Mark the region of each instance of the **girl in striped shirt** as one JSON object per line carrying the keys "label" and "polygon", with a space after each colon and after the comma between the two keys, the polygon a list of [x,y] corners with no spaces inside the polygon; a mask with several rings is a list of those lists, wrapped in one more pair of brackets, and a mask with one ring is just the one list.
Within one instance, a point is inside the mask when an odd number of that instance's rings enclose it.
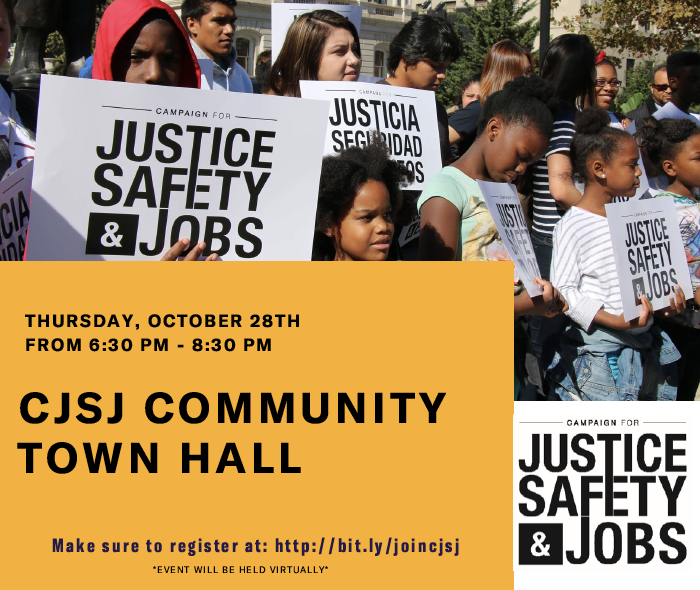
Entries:
{"label": "girl in striped shirt", "polygon": [[[562,336],[557,354],[551,366],[551,379],[560,398],[566,400],[636,400],[644,390],[643,399],[675,399],[675,368],[667,362],[678,359],[677,352],[666,335],[653,324],[653,310],[650,302],[642,295],[643,312],[638,319],[625,320],[605,207],[616,196],[633,196],[639,184],[638,148],[634,138],[623,130],[610,127],[607,112],[597,106],[584,110],[578,117],[571,152],[573,174],[586,185],[581,200],[569,209],[553,230],[554,247],[550,279],[569,304],[568,315],[573,323]],[[685,307],[683,293],[678,289],[667,315],[672,315]]]}

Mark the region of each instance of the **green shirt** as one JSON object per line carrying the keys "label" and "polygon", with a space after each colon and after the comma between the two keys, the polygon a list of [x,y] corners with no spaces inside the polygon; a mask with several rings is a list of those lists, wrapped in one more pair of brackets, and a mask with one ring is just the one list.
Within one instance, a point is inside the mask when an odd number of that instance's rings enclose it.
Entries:
{"label": "green shirt", "polygon": [[461,218],[456,255],[456,260],[477,261],[511,260],[502,241],[476,181],[466,175],[454,166],[447,166],[428,182],[418,201],[418,211],[430,198],[439,197],[449,201],[458,209]]}

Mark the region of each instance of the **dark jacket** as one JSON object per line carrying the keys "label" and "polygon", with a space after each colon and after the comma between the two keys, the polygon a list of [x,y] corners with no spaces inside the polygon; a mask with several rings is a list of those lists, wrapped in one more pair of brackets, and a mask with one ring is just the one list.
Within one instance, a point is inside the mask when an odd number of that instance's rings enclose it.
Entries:
{"label": "dark jacket", "polygon": [[655,101],[651,97],[638,108],[628,112],[625,116],[635,122],[637,129],[639,129],[643,120],[653,115],[657,110]]}

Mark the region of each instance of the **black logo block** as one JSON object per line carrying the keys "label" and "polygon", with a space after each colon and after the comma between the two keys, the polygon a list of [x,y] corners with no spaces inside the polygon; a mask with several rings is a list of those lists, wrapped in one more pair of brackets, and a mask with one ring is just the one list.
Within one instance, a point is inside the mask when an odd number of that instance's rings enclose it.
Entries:
{"label": "black logo block", "polygon": [[85,253],[96,255],[122,255],[133,256],[135,252],[139,220],[139,215],[125,214],[91,213],[89,219]]}
{"label": "black logo block", "polygon": [[550,523],[546,524],[530,523],[525,524],[521,523],[519,527],[519,565],[563,565],[563,525],[559,523]]}
{"label": "black logo block", "polygon": [[635,297],[635,305],[641,305],[641,295],[646,295],[645,284],[643,278],[637,278],[632,281],[633,292]]}

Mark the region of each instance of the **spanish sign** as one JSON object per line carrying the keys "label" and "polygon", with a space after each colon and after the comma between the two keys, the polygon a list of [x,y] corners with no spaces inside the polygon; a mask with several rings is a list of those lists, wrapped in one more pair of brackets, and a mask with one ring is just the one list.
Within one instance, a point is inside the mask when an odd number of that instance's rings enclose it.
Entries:
{"label": "spanish sign", "polygon": [[330,111],[328,121],[325,149],[325,154],[335,154],[348,147],[368,145],[377,131],[388,147],[392,158],[404,164],[415,176],[414,183],[405,188],[412,190],[422,190],[429,179],[442,169],[435,97],[433,92],[393,86],[352,82],[334,82],[300,81],[301,97],[330,101]]}
{"label": "spanish sign", "polygon": [[27,229],[29,221],[31,185],[34,164],[32,160],[0,182],[0,261],[21,261],[24,257]]}

